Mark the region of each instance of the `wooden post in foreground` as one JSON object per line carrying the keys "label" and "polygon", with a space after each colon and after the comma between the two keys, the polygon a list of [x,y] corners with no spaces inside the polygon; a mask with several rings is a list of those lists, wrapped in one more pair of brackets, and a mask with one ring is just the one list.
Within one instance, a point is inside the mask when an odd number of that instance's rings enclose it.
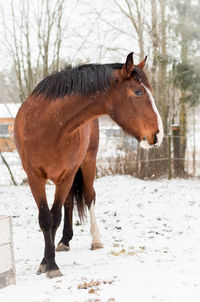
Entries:
{"label": "wooden post in foreground", "polygon": [[2,288],[11,284],[15,284],[15,268],[14,257],[13,246],[12,225],[12,221],[11,217],[7,216],[0,216],[0,288]]}

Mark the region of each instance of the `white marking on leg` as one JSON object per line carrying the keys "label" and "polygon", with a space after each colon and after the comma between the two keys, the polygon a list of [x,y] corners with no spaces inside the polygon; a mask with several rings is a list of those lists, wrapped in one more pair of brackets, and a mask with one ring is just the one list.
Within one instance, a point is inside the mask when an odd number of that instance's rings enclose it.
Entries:
{"label": "white marking on leg", "polygon": [[91,205],[89,210],[90,216],[90,231],[92,238],[92,245],[102,245],[102,242],[101,241],[99,229],[96,222],[95,211],[95,209],[94,200]]}
{"label": "white marking on leg", "polygon": [[164,134],[162,119],[161,118],[155,103],[155,101],[151,92],[149,88],[148,88],[143,84],[142,84],[150,98],[153,109],[157,116],[157,120],[159,133],[158,132],[157,137],[158,143],[157,141],[157,146],[161,146],[160,145],[162,142]]}

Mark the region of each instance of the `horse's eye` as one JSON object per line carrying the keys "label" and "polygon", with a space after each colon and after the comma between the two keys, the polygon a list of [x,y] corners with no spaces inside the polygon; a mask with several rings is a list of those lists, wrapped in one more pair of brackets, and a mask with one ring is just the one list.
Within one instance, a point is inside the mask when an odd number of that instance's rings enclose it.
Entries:
{"label": "horse's eye", "polygon": [[142,92],[140,91],[135,91],[135,93],[137,96],[141,96],[142,94]]}

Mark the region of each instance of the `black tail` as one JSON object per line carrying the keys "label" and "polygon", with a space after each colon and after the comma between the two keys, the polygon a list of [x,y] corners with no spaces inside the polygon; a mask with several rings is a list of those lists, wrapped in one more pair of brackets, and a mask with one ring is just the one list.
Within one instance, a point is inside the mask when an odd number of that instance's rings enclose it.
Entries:
{"label": "black tail", "polygon": [[77,206],[78,214],[81,222],[85,220],[84,219],[86,216],[86,206],[83,194],[84,188],[84,184],[83,177],[82,173],[81,168],[79,168],[75,176],[72,188],[73,190],[73,191]]}

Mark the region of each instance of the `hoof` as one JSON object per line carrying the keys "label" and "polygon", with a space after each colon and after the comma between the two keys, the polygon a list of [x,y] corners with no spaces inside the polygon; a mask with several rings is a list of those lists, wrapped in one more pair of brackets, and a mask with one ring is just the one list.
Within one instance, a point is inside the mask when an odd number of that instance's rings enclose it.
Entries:
{"label": "hoof", "polygon": [[58,268],[57,270],[53,270],[49,271],[46,272],[46,277],[51,278],[59,277],[63,275],[62,274]]}
{"label": "hoof", "polygon": [[65,243],[60,242],[62,243],[59,243],[56,249],[57,252],[64,251],[69,251],[70,249],[70,247],[66,245],[63,244]]}
{"label": "hoof", "polygon": [[37,271],[37,275],[39,275],[43,273],[46,273],[47,271],[47,265],[45,264],[40,264],[40,266],[38,270]]}
{"label": "hoof", "polygon": [[101,243],[92,243],[91,248],[91,250],[94,250],[103,248],[103,244]]}

